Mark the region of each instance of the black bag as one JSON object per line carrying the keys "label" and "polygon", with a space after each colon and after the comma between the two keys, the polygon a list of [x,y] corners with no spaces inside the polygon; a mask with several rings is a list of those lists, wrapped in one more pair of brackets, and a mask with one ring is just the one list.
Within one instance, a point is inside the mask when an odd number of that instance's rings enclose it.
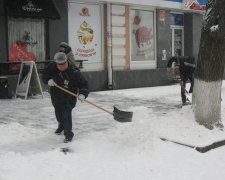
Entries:
{"label": "black bag", "polygon": [[0,80],[0,99],[9,99],[13,97],[13,95],[9,88],[8,83],[8,78],[6,77],[1,77]]}

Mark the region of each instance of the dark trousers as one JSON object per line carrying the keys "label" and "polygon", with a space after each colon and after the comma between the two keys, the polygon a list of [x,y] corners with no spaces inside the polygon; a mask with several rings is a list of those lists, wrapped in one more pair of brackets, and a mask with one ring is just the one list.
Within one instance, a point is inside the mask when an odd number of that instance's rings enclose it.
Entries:
{"label": "dark trousers", "polygon": [[194,82],[194,74],[192,73],[187,75],[185,74],[180,74],[181,81],[183,82],[183,85],[184,88],[182,88],[181,86],[181,94],[182,102],[185,103],[186,103],[185,89],[184,89],[185,87],[186,89],[186,83],[189,79],[191,85],[189,91],[189,93],[192,93],[193,92]]}
{"label": "dark trousers", "polygon": [[72,128],[72,109],[62,109],[64,110],[56,108],[55,109],[55,115],[58,122],[58,128],[62,128],[64,131],[64,135],[67,137],[73,137],[74,133],[73,135]]}

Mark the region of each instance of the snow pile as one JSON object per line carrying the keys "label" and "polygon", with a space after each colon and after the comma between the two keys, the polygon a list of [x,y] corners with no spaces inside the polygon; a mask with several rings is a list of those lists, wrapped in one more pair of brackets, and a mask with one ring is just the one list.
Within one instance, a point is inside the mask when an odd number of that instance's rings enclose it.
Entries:
{"label": "snow pile", "polygon": [[[224,158],[225,148],[221,147],[202,154],[191,148],[160,140],[159,137],[165,137],[186,143],[199,146],[207,145],[218,140],[225,139],[225,132],[217,129],[210,131],[199,125],[195,122],[191,106],[185,106],[181,108],[180,88],[177,84],[172,86],[168,86],[96,92],[91,93],[88,99],[93,102],[109,110],[113,110],[114,105],[134,112],[133,121],[129,123],[120,123],[114,120],[112,116],[95,108],[90,105],[83,103],[78,103],[73,112],[73,130],[75,134],[74,142],[67,144],[63,143],[63,135],[58,136],[53,133],[57,125],[54,114],[49,95],[45,95],[43,99],[36,99],[23,100],[19,99],[9,100],[0,100],[1,117],[0,120],[0,180],[48,180],[52,179],[57,180],[85,180],[89,179],[94,180],[162,180],[166,178],[168,180],[197,180],[201,179],[208,180],[214,179],[219,180],[223,180],[225,175],[224,169],[225,156]],[[71,152],[65,154],[60,151],[61,146],[71,148]],[[224,114],[225,102],[222,101],[222,120],[224,124]],[[224,99],[225,93],[224,88],[222,90],[222,98]]]}

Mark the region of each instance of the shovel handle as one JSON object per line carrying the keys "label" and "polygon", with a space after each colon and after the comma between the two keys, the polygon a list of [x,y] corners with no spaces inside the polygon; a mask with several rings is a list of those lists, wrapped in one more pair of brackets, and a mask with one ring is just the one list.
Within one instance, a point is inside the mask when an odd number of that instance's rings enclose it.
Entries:
{"label": "shovel handle", "polygon": [[[78,98],[79,99],[80,99],[79,95],[76,94],[60,86],[56,84],[55,83],[55,87],[56,87],[69,94]],[[95,104],[85,99],[83,99],[83,101],[89,104],[94,106],[99,109],[101,109],[101,110],[106,112],[112,115],[113,115],[113,113]]]}
{"label": "shovel handle", "polygon": [[[182,89],[183,88],[186,93],[189,93],[182,83],[181,84],[182,81],[175,76],[171,75],[173,79],[174,78],[180,85]],[[168,70],[169,73],[172,73],[170,72],[172,71]]]}
{"label": "shovel handle", "polygon": [[181,85],[182,81],[175,77],[174,77],[176,81],[177,79],[177,81],[184,90],[187,94],[188,92],[184,86],[182,83]]}

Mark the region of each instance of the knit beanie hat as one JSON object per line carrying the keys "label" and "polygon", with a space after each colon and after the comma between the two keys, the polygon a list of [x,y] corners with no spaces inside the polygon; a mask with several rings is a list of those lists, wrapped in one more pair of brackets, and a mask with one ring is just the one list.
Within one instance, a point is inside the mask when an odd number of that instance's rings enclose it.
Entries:
{"label": "knit beanie hat", "polygon": [[60,47],[67,48],[68,46],[69,45],[65,42],[61,42],[59,46]]}
{"label": "knit beanie hat", "polygon": [[65,53],[61,52],[57,52],[54,57],[54,61],[58,64],[61,65],[65,63],[66,63],[67,59],[67,57]]}

